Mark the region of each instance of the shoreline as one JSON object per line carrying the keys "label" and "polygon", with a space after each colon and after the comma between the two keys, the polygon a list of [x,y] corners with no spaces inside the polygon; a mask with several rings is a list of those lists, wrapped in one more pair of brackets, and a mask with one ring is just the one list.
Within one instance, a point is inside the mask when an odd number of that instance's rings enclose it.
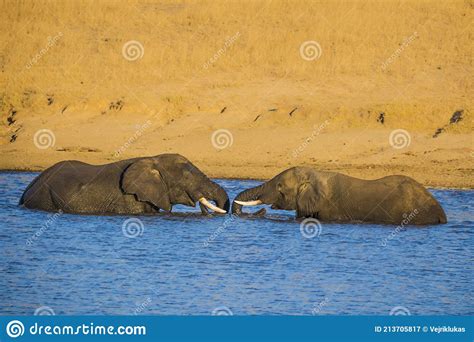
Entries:
{"label": "shoreline", "polygon": [[[187,117],[180,126],[166,125],[145,132],[118,155],[114,152],[128,140],[127,134],[114,129],[107,130],[108,139],[101,139],[82,129],[72,134],[64,127],[53,128],[55,144],[39,149],[34,138],[35,131],[26,132],[16,142],[0,146],[0,170],[38,172],[64,160],[77,160],[91,164],[100,165],[137,157],[153,156],[165,153],[179,153],[188,159],[210,178],[262,180],[268,180],[290,167],[305,166],[324,171],[338,172],[361,179],[376,179],[395,174],[409,176],[428,188],[459,189],[474,189],[474,157],[472,153],[472,136],[468,133],[445,133],[436,139],[426,133],[408,132],[408,139],[402,148],[396,147],[390,139],[393,129],[355,129],[331,131],[325,128],[308,141],[307,126],[285,127],[257,127],[247,128],[227,126],[226,135],[232,143],[219,147],[212,138],[219,129],[197,129],[191,117]],[[184,126],[188,129],[187,134],[179,134]]]}
{"label": "shoreline", "polygon": [[[438,164],[437,168],[430,169],[429,166],[415,165],[406,162],[395,165],[363,163],[353,164],[344,163],[336,164],[320,162],[316,164],[312,163],[279,163],[275,165],[267,165],[263,162],[257,164],[251,161],[247,164],[243,161],[238,165],[222,165],[225,163],[206,163],[206,158],[190,158],[189,153],[181,153],[206,174],[209,178],[218,179],[266,181],[279,173],[293,166],[306,166],[325,171],[336,172],[363,179],[377,179],[385,176],[398,174],[409,176],[430,189],[449,190],[474,190],[473,180],[468,176],[472,169],[466,168],[461,173],[453,167],[450,171],[450,163]],[[68,156],[71,158],[42,158],[41,166],[34,162],[30,165],[10,165],[5,168],[5,162],[0,163],[0,173],[17,172],[21,173],[32,172],[40,172],[53,165],[59,160],[78,160],[97,165],[105,164],[118,161],[97,156],[93,157],[87,154],[82,156]],[[140,155],[131,155],[120,159],[134,158]],[[141,155],[146,156],[154,154],[146,153]],[[30,162],[37,158],[29,157]]]}
{"label": "shoreline", "polygon": [[[265,182],[271,178],[259,178],[243,177],[239,178],[233,177],[224,177],[208,175],[207,176],[212,179],[227,180],[234,180],[238,181],[242,180],[247,181],[258,181]],[[454,187],[442,186],[427,186],[426,185],[427,189],[440,190],[452,190],[473,191],[474,187],[466,187],[460,186],[461,187],[452,186]],[[41,170],[16,169],[0,169],[0,173],[14,173],[12,172],[21,173],[28,173],[35,172],[39,173],[43,171]]]}
{"label": "shoreline", "polygon": [[[0,169],[38,171],[64,160],[78,160],[92,164],[103,164],[129,158],[179,152],[211,178],[267,180],[293,165],[343,173],[361,179],[375,179],[394,174],[407,175],[427,187],[474,189],[474,122],[473,117],[471,41],[464,32],[470,23],[470,5],[463,1],[432,3],[409,1],[403,6],[396,2],[350,3],[302,1],[289,4],[281,1],[238,3],[182,3],[175,9],[150,8],[140,1],[134,6],[103,3],[90,7],[75,3],[21,3],[3,8],[2,35],[9,44],[0,61],[2,92],[0,96]],[[106,19],[96,13],[111,13]],[[348,15],[340,20],[342,11]]]}

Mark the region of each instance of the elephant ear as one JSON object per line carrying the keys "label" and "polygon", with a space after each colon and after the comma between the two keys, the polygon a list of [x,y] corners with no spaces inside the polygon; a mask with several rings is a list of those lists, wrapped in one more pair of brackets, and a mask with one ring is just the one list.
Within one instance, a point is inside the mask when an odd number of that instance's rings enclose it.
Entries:
{"label": "elephant ear", "polygon": [[167,187],[160,172],[152,159],[142,159],[131,164],[125,171],[123,175],[121,184],[122,188],[125,193],[135,195],[139,201],[151,203],[154,206],[167,211],[171,210],[170,200]]}
{"label": "elephant ear", "polygon": [[296,201],[296,205],[297,217],[313,217],[318,218],[318,205],[320,201],[320,196],[315,187],[311,183],[307,182],[299,185]]}

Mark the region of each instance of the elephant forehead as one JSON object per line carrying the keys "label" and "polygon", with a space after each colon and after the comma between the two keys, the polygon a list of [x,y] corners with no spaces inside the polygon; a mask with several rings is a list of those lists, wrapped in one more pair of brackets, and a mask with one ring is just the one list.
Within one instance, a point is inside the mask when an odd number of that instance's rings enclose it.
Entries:
{"label": "elephant forehead", "polygon": [[296,170],[290,170],[289,172],[285,174],[282,178],[282,183],[286,186],[294,187],[296,185],[302,181],[306,180],[305,174]]}
{"label": "elephant forehead", "polygon": [[167,161],[180,162],[188,162],[188,160],[183,156],[179,154],[174,154],[170,153],[172,154],[162,154],[155,157],[160,161],[169,160]]}
{"label": "elephant forehead", "polygon": [[292,179],[288,179],[280,183],[280,191],[282,191],[286,193],[287,194],[294,192],[296,192],[296,190],[300,184],[301,183],[294,178]]}
{"label": "elephant forehead", "polygon": [[159,163],[160,169],[171,177],[178,177],[185,178],[190,176],[200,171],[194,167],[189,163]]}

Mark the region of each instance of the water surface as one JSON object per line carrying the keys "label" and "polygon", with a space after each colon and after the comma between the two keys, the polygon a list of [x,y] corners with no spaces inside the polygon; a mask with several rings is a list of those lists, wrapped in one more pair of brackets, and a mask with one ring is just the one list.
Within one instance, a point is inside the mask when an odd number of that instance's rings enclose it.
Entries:
{"label": "water surface", "polygon": [[[235,315],[288,314],[292,315],[331,314],[355,315],[401,313],[416,315],[441,314],[474,314],[473,293],[474,266],[473,257],[474,191],[431,190],[447,212],[449,224],[430,227],[413,227],[395,233],[392,226],[349,224],[323,224],[319,235],[306,237],[300,231],[300,222],[294,220],[294,212],[269,210],[266,218],[237,218],[230,216],[202,217],[197,208],[175,207],[182,214],[153,216],[85,216],[49,213],[21,208],[16,205],[23,191],[36,173],[1,172],[0,177],[0,266],[0,315],[32,314],[39,308],[59,314],[131,314],[192,315],[218,313],[231,313]],[[231,198],[243,189],[257,185],[257,181],[217,180],[228,192]]]}

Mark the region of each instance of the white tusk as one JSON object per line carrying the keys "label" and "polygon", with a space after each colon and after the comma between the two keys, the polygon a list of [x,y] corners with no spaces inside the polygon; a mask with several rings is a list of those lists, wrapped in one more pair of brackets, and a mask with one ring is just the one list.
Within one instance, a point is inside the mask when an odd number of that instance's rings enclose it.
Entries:
{"label": "white tusk", "polygon": [[203,197],[199,199],[200,204],[201,203],[208,208],[216,212],[224,214],[226,213],[226,211],[210,203],[206,198]]}
{"label": "white tusk", "polygon": [[261,200],[247,201],[247,202],[235,200],[234,202],[240,205],[245,206],[253,206],[262,204],[262,202]]}

